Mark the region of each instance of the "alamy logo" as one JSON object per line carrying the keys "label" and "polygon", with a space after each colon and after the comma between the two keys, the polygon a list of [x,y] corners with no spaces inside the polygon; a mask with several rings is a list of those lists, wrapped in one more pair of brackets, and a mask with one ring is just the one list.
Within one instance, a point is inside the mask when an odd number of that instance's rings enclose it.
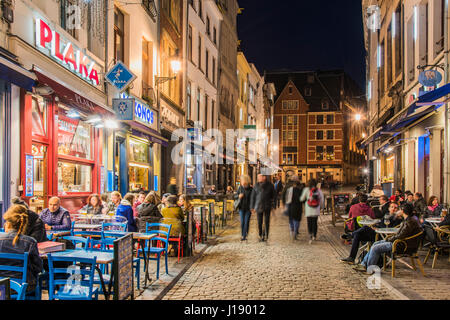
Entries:
{"label": "alamy logo", "polygon": [[372,273],[372,275],[368,277],[366,284],[368,289],[373,290],[381,289],[381,269],[376,265],[372,265],[368,267],[367,271],[368,273]]}
{"label": "alamy logo", "polygon": [[80,7],[76,5],[68,5],[66,9],[66,29],[71,30],[77,29],[77,30],[81,29],[81,13],[82,11]]}

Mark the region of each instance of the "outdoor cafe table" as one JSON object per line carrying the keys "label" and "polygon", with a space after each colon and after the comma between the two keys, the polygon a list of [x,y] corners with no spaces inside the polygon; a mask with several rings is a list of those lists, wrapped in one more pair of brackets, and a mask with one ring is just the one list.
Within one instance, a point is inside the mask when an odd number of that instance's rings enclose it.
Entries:
{"label": "outdoor cafe table", "polygon": [[359,224],[363,226],[372,226],[382,221],[379,219],[362,219],[358,221]]}
{"label": "outdoor cafe table", "polygon": [[52,239],[57,238],[70,235],[71,233],[71,231],[69,230],[47,230],[47,237],[49,241],[54,240]]}
{"label": "outdoor cafe table", "polygon": [[[133,240],[139,242],[139,244],[142,249],[144,260],[145,278],[144,285],[144,289],[148,288],[147,287],[147,282],[151,280],[148,270],[149,261],[150,253],[150,246],[149,246],[146,255],[145,248],[145,241],[150,240],[155,237],[157,237],[157,234],[151,234],[134,232],[112,231],[104,231],[103,234],[106,236],[123,236],[130,233],[133,235]],[[102,233],[103,232],[99,231],[86,231],[80,234],[82,235],[92,237],[101,237]]]}
{"label": "outdoor cafe table", "polygon": [[426,218],[425,221],[431,224],[434,228],[438,226],[438,225],[441,221],[441,219],[439,218]]}
{"label": "outdoor cafe table", "polygon": [[376,234],[381,236],[384,241],[389,235],[392,235],[398,233],[399,229],[400,228],[379,228],[375,230]]}
{"label": "outdoor cafe table", "polygon": [[[52,252],[51,256],[58,257],[84,258],[91,259],[96,258],[96,264],[104,264],[108,265],[114,261],[114,252],[106,252],[83,250],[64,250],[66,251]],[[104,295],[106,300],[109,300],[111,294],[113,277],[114,273],[111,274],[108,291],[106,287],[103,277],[103,275],[99,267],[96,265],[95,269],[96,269],[99,275],[100,281]],[[47,258],[47,254],[40,256],[43,258]]]}
{"label": "outdoor cafe table", "polygon": [[74,229],[91,230],[98,229],[102,227],[102,225],[101,224],[97,224],[81,223],[76,224],[74,225]]}

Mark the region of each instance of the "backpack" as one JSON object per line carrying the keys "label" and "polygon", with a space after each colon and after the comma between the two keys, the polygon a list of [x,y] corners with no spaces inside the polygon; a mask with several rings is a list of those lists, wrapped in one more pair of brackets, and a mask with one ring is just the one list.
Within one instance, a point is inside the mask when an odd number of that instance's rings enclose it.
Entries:
{"label": "backpack", "polygon": [[319,206],[320,204],[320,202],[318,190],[317,188],[313,188],[310,190],[310,194],[309,197],[307,201],[308,206],[312,207],[314,208]]}

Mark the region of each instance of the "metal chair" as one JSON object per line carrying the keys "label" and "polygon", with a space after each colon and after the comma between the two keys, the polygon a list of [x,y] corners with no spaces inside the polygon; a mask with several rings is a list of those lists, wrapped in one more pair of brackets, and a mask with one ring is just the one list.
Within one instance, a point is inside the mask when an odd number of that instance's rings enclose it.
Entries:
{"label": "metal chair", "polygon": [[[416,239],[419,243],[420,238],[423,234],[423,231],[419,232],[419,233],[404,239],[398,239],[393,242],[391,255],[392,267],[392,277],[395,277],[396,265],[396,259],[403,257],[408,257],[411,259],[412,269],[416,271],[415,261],[416,261],[423,276],[426,276],[421,262],[418,255],[418,251],[419,245],[415,250],[408,252],[407,249],[407,242],[405,242],[409,240]],[[405,245],[404,253],[397,252],[398,248],[396,247],[401,243]]]}
{"label": "metal chair", "polygon": [[426,256],[424,260],[424,264],[426,264],[432,252],[434,252],[434,255],[432,265],[432,269],[434,269],[439,253],[442,253],[443,250],[448,249],[450,248],[450,244],[449,242],[441,241],[442,240],[435,230],[429,225],[425,224],[424,227],[426,237],[430,243],[426,245],[424,245],[429,247],[429,249]]}
{"label": "metal chair", "polygon": [[22,285],[17,282],[13,280],[10,280],[10,288],[16,292],[16,300],[25,300],[25,296],[27,287],[28,287],[28,283],[22,283]]}
{"label": "metal chair", "polygon": [[[151,246],[148,248],[149,245],[147,240],[144,248],[138,249],[138,257],[142,259],[141,254],[142,250],[146,250],[150,255],[155,253],[156,257],[155,258],[147,257],[150,260],[157,260],[157,279],[159,279],[160,261],[161,255],[164,254],[165,256],[165,262],[166,274],[168,274],[168,250],[169,238],[172,225],[163,224],[159,223],[150,223],[146,222],[146,234],[154,234],[158,235],[151,240],[148,241],[157,241],[164,244],[163,247],[155,247]],[[167,229],[167,231],[162,230],[162,228]],[[152,229],[156,227],[158,229]]]}

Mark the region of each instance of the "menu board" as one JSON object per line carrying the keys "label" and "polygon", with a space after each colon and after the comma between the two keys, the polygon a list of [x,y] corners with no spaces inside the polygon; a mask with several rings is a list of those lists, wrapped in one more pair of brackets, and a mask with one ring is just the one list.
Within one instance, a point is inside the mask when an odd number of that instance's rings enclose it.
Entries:
{"label": "menu board", "polygon": [[201,211],[202,227],[202,242],[206,242],[207,241],[208,229],[208,224],[207,213],[206,215],[207,208],[205,207],[201,207]]}
{"label": "menu board", "polygon": [[114,284],[114,300],[125,300],[130,297],[134,300],[134,289],[133,266],[133,237],[131,233],[130,233],[114,241],[114,275],[115,279]]}
{"label": "menu board", "polygon": [[212,201],[209,205],[209,210],[210,228],[211,228],[210,232],[211,234],[215,234],[215,203],[213,202]]}
{"label": "menu board", "polygon": [[34,157],[31,155],[26,154],[28,155],[25,155],[26,159],[25,160],[26,180],[25,185],[25,196],[28,197],[33,197],[34,195],[34,167],[33,169]]}

